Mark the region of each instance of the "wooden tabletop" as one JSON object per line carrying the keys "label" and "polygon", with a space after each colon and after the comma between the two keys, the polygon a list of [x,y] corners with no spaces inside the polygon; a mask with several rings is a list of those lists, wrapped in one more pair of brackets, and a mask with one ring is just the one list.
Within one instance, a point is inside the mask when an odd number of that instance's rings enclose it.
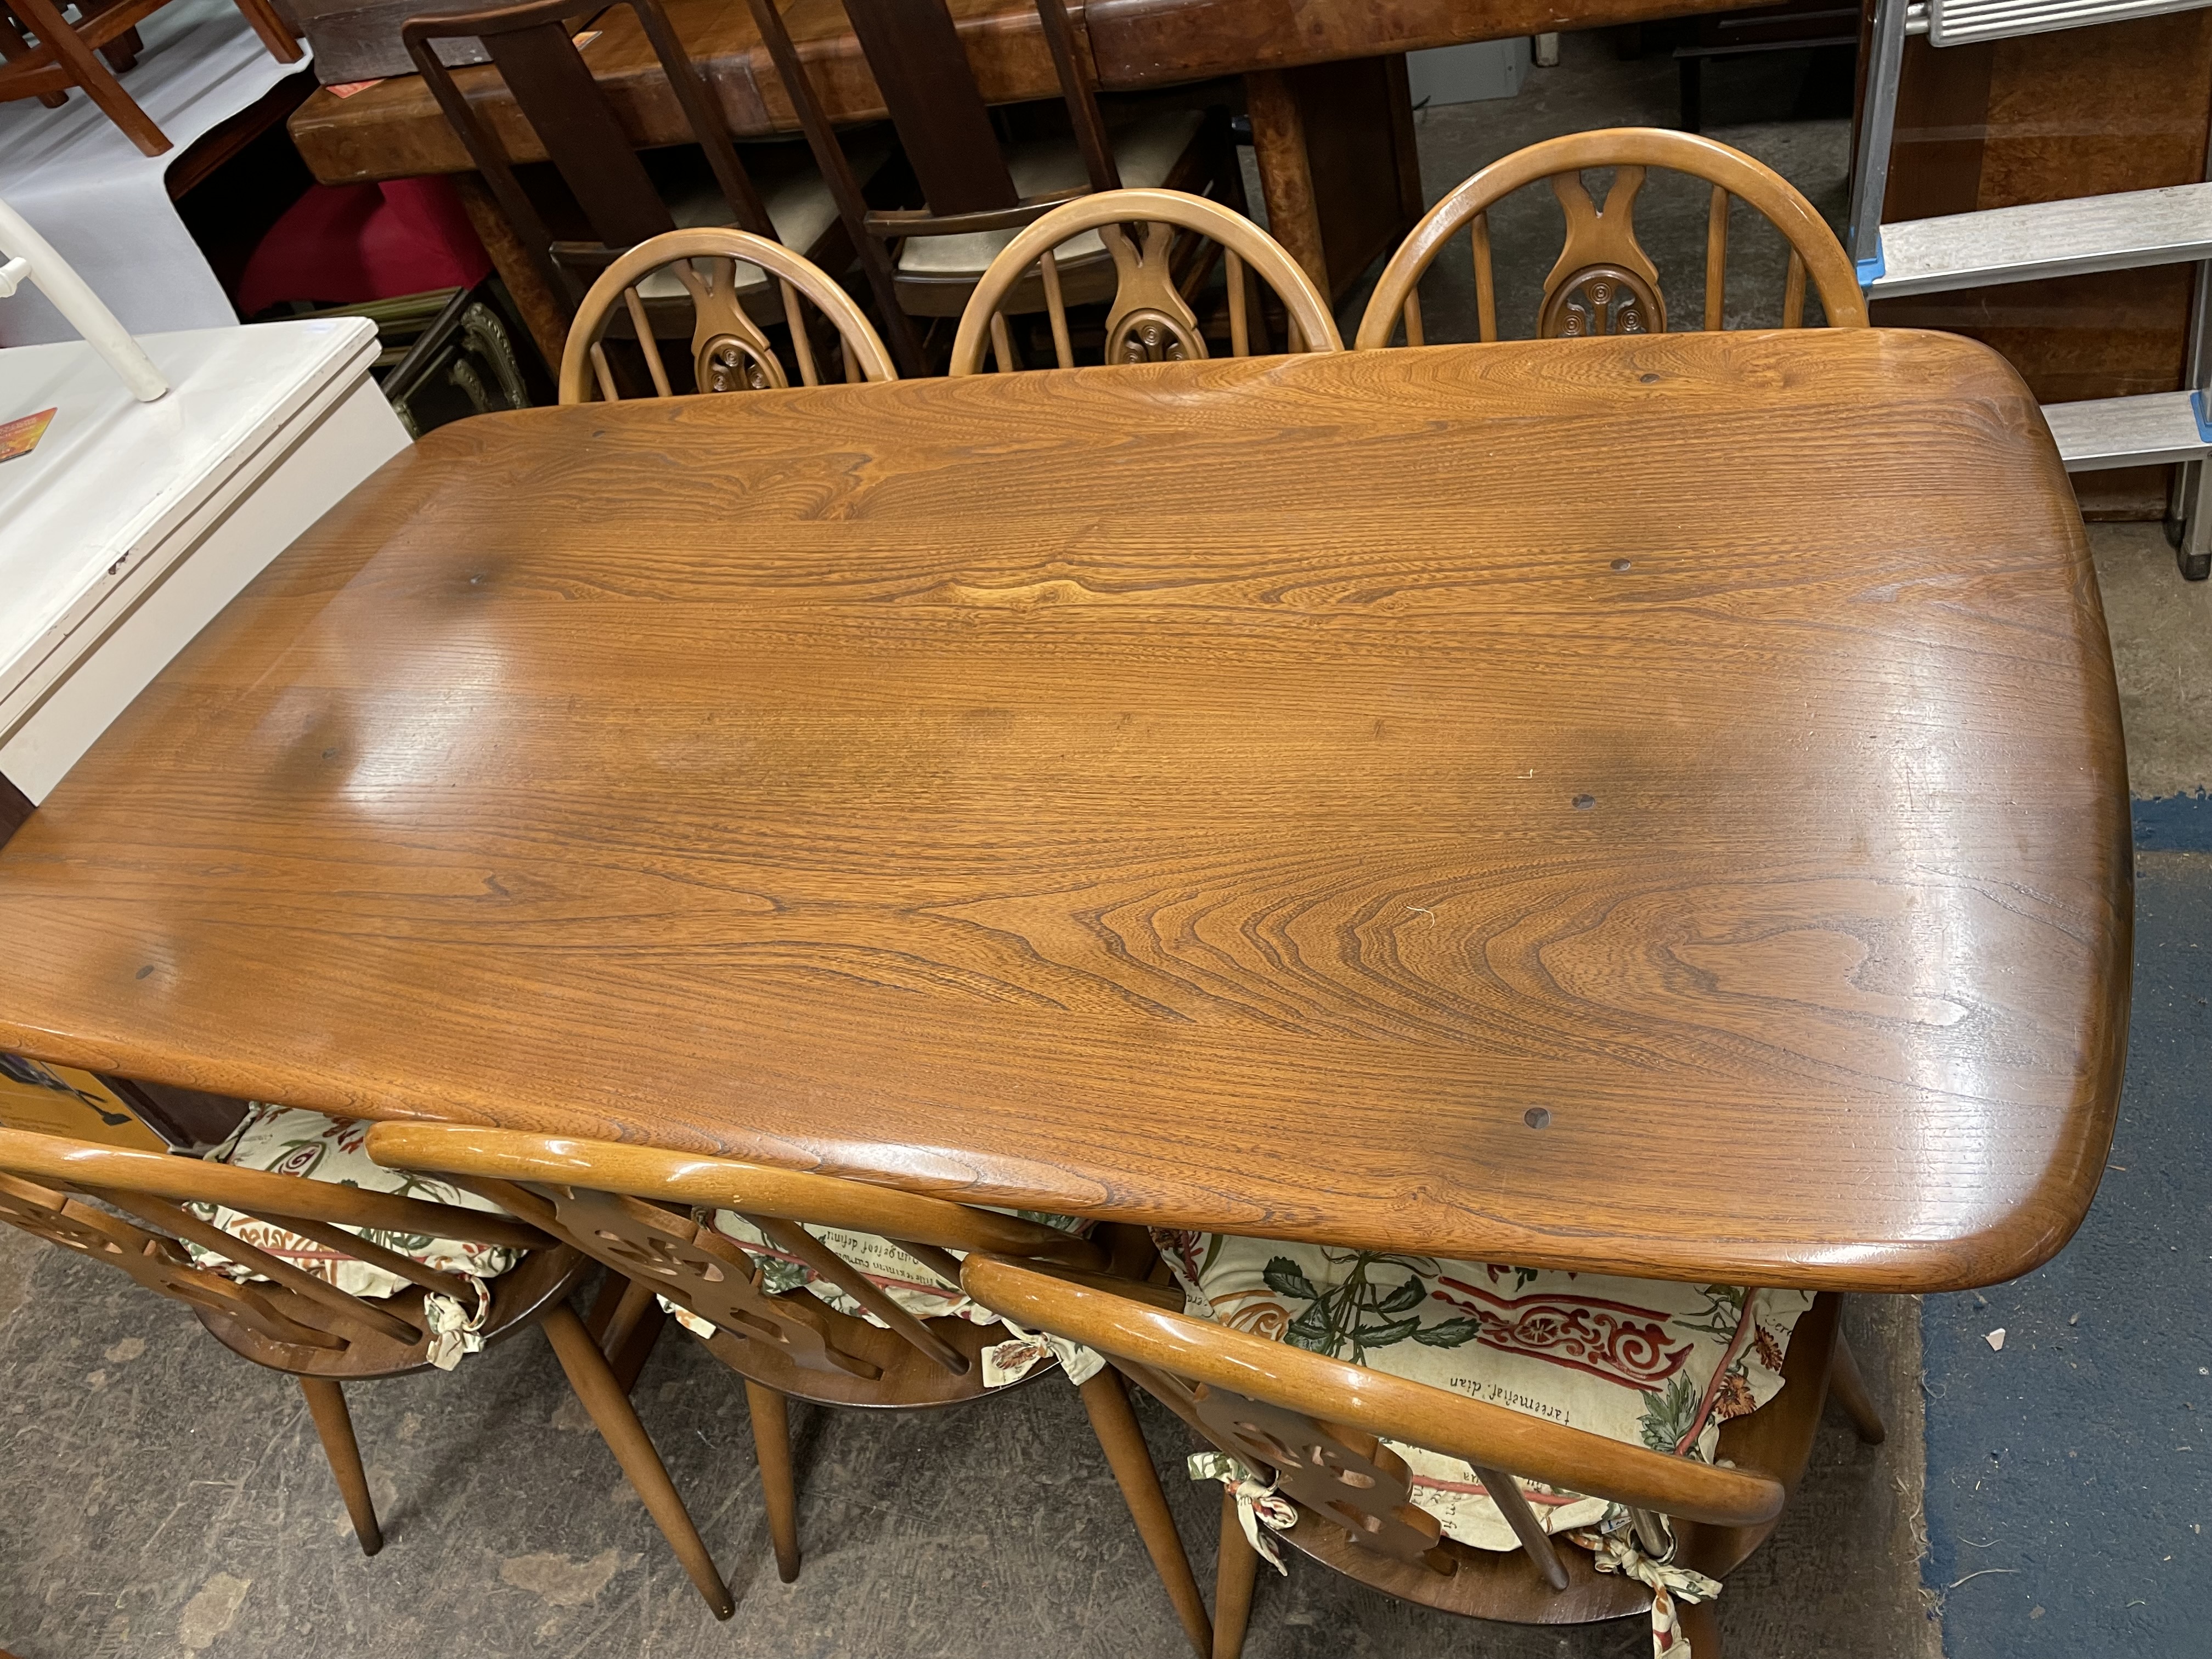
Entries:
{"label": "wooden tabletop", "polygon": [[[1738,0],[1580,0],[1563,9],[1557,0],[1406,0],[1379,9],[1365,0],[1074,0],[1070,10],[1085,19],[1101,85],[1113,92],[1190,82],[1234,74],[1359,58],[1445,45],[1729,9]],[[418,76],[396,76],[344,99],[319,90],[292,117],[289,130],[318,179],[334,184],[466,170],[472,164]],[[702,66],[733,134],[757,137],[798,131],[798,123],[744,0],[665,0],[672,26]],[[633,142],[643,147],[692,143],[692,133],[632,12],[619,6],[602,15],[583,56]],[[1060,92],[1033,0],[947,0],[984,97],[995,103],[1054,98]],[[816,78],[817,92],[833,120],[850,124],[884,118],[884,110],[840,0],[782,0],[787,25]],[[507,95],[495,70],[487,65],[456,71],[456,81],[515,161],[544,160],[544,147]]]}
{"label": "wooden tabletop", "polygon": [[715,1150],[973,1200],[1494,1261],[1774,1285],[1919,1290],[2003,1279],[2045,1260],[2079,1223],[2104,1164],[2121,1072],[2132,910],[2118,697],[2081,523],[2036,404],[1993,352],[1947,335],[1826,331],[1517,343],[941,380],[492,415],[436,431],[354,492],[179,655],[0,853],[0,1047],[119,1074],[373,1116],[427,1115]]}

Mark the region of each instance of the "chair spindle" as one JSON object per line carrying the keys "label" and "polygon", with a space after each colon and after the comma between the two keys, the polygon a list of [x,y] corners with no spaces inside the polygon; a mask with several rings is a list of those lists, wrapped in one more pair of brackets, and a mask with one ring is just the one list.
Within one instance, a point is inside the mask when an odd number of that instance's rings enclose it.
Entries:
{"label": "chair spindle", "polygon": [[1073,368],[1074,361],[1057,258],[1054,250],[1048,249],[1042,253],[1039,267],[1054,342],[1057,366],[1062,368]]}
{"label": "chair spindle", "polygon": [[1492,343],[1498,339],[1494,273],[1492,260],[1491,239],[1486,213],[1477,213],[1471,221],[1470,234],[1478,301],[1479,337],[1483,343]]}
{"label": "chair spindle", "polygon": [[1721,331],[1724,325],[1724,292],[1727,247],[1730,198],[1725,187],[1716,185],[1711,192],[1706,263],[1704,326],[1707,331]]}
{"label": "chair spindle", "polygon": [[624,301],[658,396],[664,398],[673,396],[672,382],[668,375],[641,299],[635,286],[623,289]]}
{"label": "chair spindle", "polygon": [[1566,1589],[1570,1578],[1549,1536],[1514,1478],[1509,1474],[1478,1464],[1471,1464],[1485,1491],[1510,1524],[1523,1548],[1556,1592]]}
{"label": "chair spindle", "polygon": [[1793,248],[1785,280],[1783,325],[1786,330],[1802,327],[1808,284],[1807,267],[1802,256]]}

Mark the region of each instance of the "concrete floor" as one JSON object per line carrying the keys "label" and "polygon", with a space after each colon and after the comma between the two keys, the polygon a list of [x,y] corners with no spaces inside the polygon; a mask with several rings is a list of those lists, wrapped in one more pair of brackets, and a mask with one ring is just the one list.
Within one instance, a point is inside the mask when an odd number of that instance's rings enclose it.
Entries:
{"label": "concrete floor", "polygon": [[[696,1345],[672,1332],[639,1384],[638,1405],[742,1603],[731,1625],[712,1622],[586,1422],[534,1334],[468,1362],[459,1374],[400,1379],[355,1390],[356,1417],[390,1543],[374,1561],[359,1557],[295,1389],[220,1350],[185,1312],[86,1262],[0,1229],[0,1645],[27,1659],[112,1659],[206,1654],[219,1659],[413,1659],[420,1654],[734,1656],[1172,1656],[1185,1650],[1072,1394],[1057,1377],[961,1411],[899,1417],[796,1411],[805,1571],[787,1588],[770,1570],[742,1394]],[[1922,1322],[1915,1302],[1856,1305],[1853,1337],[1893,1431],[1873,1450],[1831,1422],[1781,1532],[1730,1581],[1721,1610],[1734,1655],[1932,1659],[1945,1645],[1923,1589]],[[2212,588],[2180,584],[2155,526],[2109,526],[2092,532],[2119,662],[2136,793],[2172,798],[2212,783],[2204,719],[2212,667]],[[1304,1562],[1283,1582],[1264,1574],[1247,1650],[1253,1659],[1485,1654],[1575,1659],[1649,1651],[1639,1621],[1573,1632],[1475,1626],[1395,1603]],[[1607,124],[1673,124],[1675,76],[1665,58],[1619,64],[1601,40],[1568,36],[1563,69],[1538,72],[1515,100],[1425,112],[1419,125],[1431,198],[1479,166],[1537,137]],[[1832,216],[1841,211],[1848,131],[1842,119],[1785,120],[1809,95],[1800,54],[1716,66],[1708,81],[1709,131],[1778,166]],[[1638,222],[1677,319],[1702,312],[1703,192],[1655,178]],[[1528,192],[1496,216],[1502,323],[1509,336],[1531,332],[1538,283],[1558,249],[1559,216],[1547,192]],[[1732,325],[1778,319],[1784,252],[1740,208],[1729,278]],[[1158,1410],[1144,1418],[1202,1582],[1211,1583],[1215,1498],[1180,1476],[1185,1431]],[[1474,337],[1472,284],[1461,253],[1424,290],[1431,339]]]}

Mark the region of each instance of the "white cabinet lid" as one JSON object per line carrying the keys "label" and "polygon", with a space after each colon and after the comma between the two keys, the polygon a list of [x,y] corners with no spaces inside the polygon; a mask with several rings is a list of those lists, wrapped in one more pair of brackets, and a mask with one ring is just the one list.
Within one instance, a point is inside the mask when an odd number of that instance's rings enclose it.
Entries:
{"label": "white cabinet lid", "polygon": [[378,351],[375,327],[365,319],[343,317],[141,336],[141,343],[172,385],[168,395],[140,404],[82,341],[0,349],[0,424],[53,406],[58,412],[31,454],[0,464],[0,702],[7,699],[120,588],[140,589],[188,548],[171,544],[180,525],[243,471],[265,470],[282,452],[270,445],[301,412],[327,406],[327,390],[365,370]]}

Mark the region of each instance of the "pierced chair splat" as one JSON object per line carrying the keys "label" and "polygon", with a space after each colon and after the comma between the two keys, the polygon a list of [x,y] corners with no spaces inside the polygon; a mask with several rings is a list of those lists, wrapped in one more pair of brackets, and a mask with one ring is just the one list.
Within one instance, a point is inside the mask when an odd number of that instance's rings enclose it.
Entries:
{"label": "pierced chair splat", "polygon": [[741,300],[748,284],[740,272],[760,272],[780,293],[787,345],[801,386],[821,385],[817,327],[808,306],[829,325],[848,380],[875,382],[897,378],[882,342],[860,310],[827,274],[781,244],[743,231],[702,228],[657,235],[622,254],[597,278],[579,307],[560,366],[560,401],[564,404],[587,401],[594,390],[608,402],[621,397],[604,338],[611,322],[626,316],[656,397],[677,395],[676,380],[657,342],[643,291],[659,273],[672,273],[688,298],[691,313],[689,357],[678,364],[690,391],[720,392],[787,387],[793,380],[769,333],[750,315]]}
{"label": "pierced chair splat", "polygon": [[1711,1604],[1723,1577],[1770,1533],[1805,1464],[1823,1404],[1832,1390],[1868,1440],[1881,1434],[1837,1327],[1840,1297],[1537,1272],[1203,1234],[1156,1234],[1187,1304],[1183,1313],[1142,1304],[1101,1282],[1076,1283],[1047,1266],[971,1255],[962,1274],[970,1295],[1012,1321],[1093,1346],[1183,1418],[1212,1449],[1190,1459],[1192,1475],[1224,1485],[1216,1606],[1216,1659],[1237,1659],[1262,1558],[1282,1570],[1282,1544],[1398,1597],[1466,1616],[1525,1623],[1576,1623],[1647,1615],[1657,1654],[1686,1634],[1702,1659],[1720,1652]]}
{"label": "pierced chair splat", "polygon": [[368,1147],[380,1161],[462,1183],[598,1259],[665,1304],[744,1384],[779,1577],[792,1582],[801,1564],[787,1417],[788,1397],[832,1406],[909,1410],[963,1403],[1066,1369],[1192,1647],[1203,1659],[1212,1651],[1212,1627],[1121,1379],[1095,1352],[1005,1323],[959,1288],[960,1260],[974,1251],[1040,1262],[1146,1296],[1151,1287],[1106,1275],[1108,1252],[1066,1226],[838,1178],[652,1148],[456,1126],[390,1122],[372,1129]]}
{"label": "pierced chair splat", "polygon": [[[1710,184],[1703,327],[1714,331],[1724,326],[1730,205],[1740,198],[1777,228],[1790,246],[1783,305],[1783,326],[1802,327],[1808,278],[1831,326],[1866,327],[1867,311],[1854,266],[1819,211],[1783,177],[1747,155],[1700,136],[1662,129],[1618,128],[1574,134],[1523,148],[1475,173],[1444,196],[1410,233],[1380,276],[1355,337],[1355,349],[1390,346],[1402,325],[1407,345],[1425,343],[1419,282],[1452,239],[1467,231],[1474,259],[1480,338],[1486,343],[1500,338],[1488,210],[1514,190],[1547,180],[1566,217],[1566,243],[1544,283],[1535,333],[1545,338],[1666,332],[1669,319],[1657,269],[1636,237],[1632,213],[1650,167],[1686,173]],[[1602,204],[1595,200],[1582,174],[1602,167],[1614,170]]]}
{"label": "pierced chair splat", "polygon": [[344,1383],[457,1365],[464,1355],[538,1325],[595,1424],[716,1617],[728,1618],[735,1605],[619,1383],[566,1298],[592,1267],[588,1256],[471,1193],[375,1165],[360,1149],[367,1126],[296,1109],[256,1103],[230,1139],[203,1159],[112,1148],[35,1133],[0,1128],[0,1218],[64,1248],[118,1268],[144,1287],[186,1304],[212,1336],[246,1359],[298,1378],[362,1550],[373,1556],[384,1544],[344,1397]]}
{"label": "pierced chair splat", "polygon": [[1076,238],[1102,238],[1114,262],[1116,281],[1105,324],[1104,361],[1108,365],[1205,358],[1209,353],[1194,301],[1220,255],[1231,355],[1241,357],[1267,349],[1265,322],[1254,283],[1263,280],[1285,306],[1293,350],[1339,351],[1343,345],[1325,300],[1291,256],[1249,219],[1206,198],[1169,190],[1127,189],[1090,195],[1054,209],[1018,234],[984,272],[961,319],[948,372],[956,377],[980,372],[987,344],[1002,372],[1018,366],[1005,315],[1012,297],[1026,287],[1039,289],[1050,327],[1057,367],[1075,367],[1072,335],[1056,251]]}

